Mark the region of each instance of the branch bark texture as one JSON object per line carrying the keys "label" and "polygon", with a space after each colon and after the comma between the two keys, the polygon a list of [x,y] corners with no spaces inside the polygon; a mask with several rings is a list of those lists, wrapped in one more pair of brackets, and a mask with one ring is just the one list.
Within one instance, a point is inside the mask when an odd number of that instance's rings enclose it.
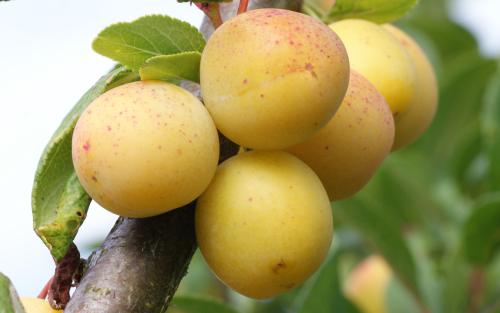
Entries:
{"label": "branch bark texture", "polygon": [[[165,312],[181,280],[185,275],[193,254],[197,248],[194,227],[194,212],[195,202],[157,217],[143,219],[119,218],[102,245],[89,258],[87,270],[66,308],[65,313],[157,313]],[[298,11],[301,5],[301,0],[255,0],[250,2],[250,9],[269,7],[281,8]],[[221,162],[238,152],[238,146],[221,136]],[[235,15],[238,6],[237,2],[222,6],[222,16],[225,21]],[[208,39],[214,29],[205,18],[201,30]],[[192,89],[195,94],[200,92]]]}

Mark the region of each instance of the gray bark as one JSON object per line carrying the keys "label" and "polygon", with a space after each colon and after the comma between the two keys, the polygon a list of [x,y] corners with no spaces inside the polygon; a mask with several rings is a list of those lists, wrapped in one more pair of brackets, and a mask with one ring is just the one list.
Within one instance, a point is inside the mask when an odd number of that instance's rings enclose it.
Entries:
{"label": "gray bark", "polygon": [[[195,201],[183,207],[156,217],[143,219],[119,218],[102,245],[89,258],[88,267],[81,281],[66,308],[64,313],[164,313],[181,280],[185,275],[192,256],[197,247],[194,229],[194,213]],[[269,7],[282,8],[299,11],[301,0],[255,0],[250,3],[250,9]],[[237,153],[239,147],[221,136],[221,161]],[[237,2],[223,6],[223,19],[227,19],[234,15],[237,6]],[[201,28],[207,39],[214,30],[205,19]]]}

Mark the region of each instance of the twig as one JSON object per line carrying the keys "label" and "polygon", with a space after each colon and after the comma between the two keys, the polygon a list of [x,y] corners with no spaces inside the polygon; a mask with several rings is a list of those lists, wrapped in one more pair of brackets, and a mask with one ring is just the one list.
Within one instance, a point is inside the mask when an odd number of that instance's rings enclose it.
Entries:
{"label": "twig", "polygon": [[211,21],[214,26],[214,28],[218,28],[223,23],[222,18],[220,12],[220,7],[218,3],[211,3],[206,2],[202,3],[195,3],[195,4],[199,9],[205,13],[205,14]]}
{"label": "twig", "polygon": [[249,0],[240,0],[240,3],[238,9],[237,14],[241,14],[246,12],[248,8],[248,6]]}
{"label": "twig", "polygon": [[41,291],[38,296],[38,298],[42,299],[46,299],[49,291],[49,289],[54,279],[54,276],[52,276],[47,282]]}

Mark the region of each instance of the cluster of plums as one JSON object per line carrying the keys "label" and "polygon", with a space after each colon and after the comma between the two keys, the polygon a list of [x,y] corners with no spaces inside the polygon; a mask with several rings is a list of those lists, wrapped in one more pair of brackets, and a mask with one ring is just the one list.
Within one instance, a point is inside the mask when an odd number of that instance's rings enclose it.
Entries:
{"label": "cluster of plums", "polygon": [[[159,81],[143,81],[126,84],[106,92],[90,104],[77,123],[73,137],[73,161],[79,180],[94,200],[110,211],[126,217],[150,217],[181,207],[198,198],[195,219],[198,244],[207,262],[217,276],[236,291],[253,298],[268,298],[293,288],[309,277],[322,263],[330,247],[333,229],[330,203],[353,195],[365,185],[389,152],[413,142],[427,127],[434,116],[437,100],[437,85],[432,67],[420,48],[409,36],[391,25],[378,25],[364,20],[343,20],[328,26],[306,15],[280,9],[260,9],[241,14],[220,26],[208,41],[202,55],[200,75],[203,104],[194,96],[179,86]],[[246,150],[218,165],[219,144],[217,130]]]}

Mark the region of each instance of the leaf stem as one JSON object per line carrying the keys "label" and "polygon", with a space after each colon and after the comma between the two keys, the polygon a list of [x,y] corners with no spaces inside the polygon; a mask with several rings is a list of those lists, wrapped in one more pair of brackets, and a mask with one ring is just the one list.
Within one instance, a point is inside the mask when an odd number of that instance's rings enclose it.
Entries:
{"label": "leaf stem", "polygon": [[50,286],[51,286],[54,279],[54,276],[52,276],[47,282],[41,291],[38,296],[39,299],[46,299],[49,291]]}
{"label": "leaf stem", "polygon": [[238,15],[246,12],[248,8],[249,0],[240,0],[240,2],[237,13]]}
{"label": "leaf stem", "polygon": [[220,11],[220,7],[218,3],[214,3],[205,2],[201,3],[195,3],[196,6],[209,18],[213,25],[216,30],[223,23]]}

